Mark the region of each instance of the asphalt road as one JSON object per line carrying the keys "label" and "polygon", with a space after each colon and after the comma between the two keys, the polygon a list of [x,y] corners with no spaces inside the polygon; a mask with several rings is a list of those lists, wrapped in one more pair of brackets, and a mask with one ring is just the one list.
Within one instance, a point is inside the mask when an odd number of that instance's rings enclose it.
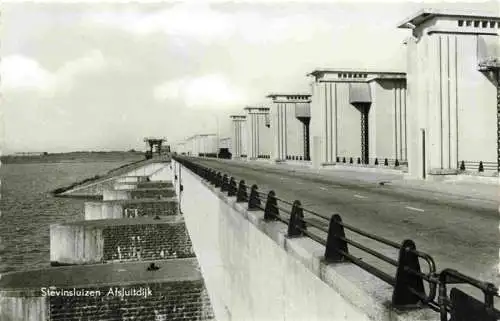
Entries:
{"label": "asphalt road", "polygon": [[[304,207],[327,216],[339,212],[344,222],[399,243],[405,239],[411,239],[416,243],[417,249],[428,253],[435,259],[438,271],[449,267],[482,280],[500,284],[497,268],[500,248],[498,202],[474,198],[465,198],[443,193],[430,192],[387,185],[380,185],[376,182],[364,182],[341,177],[322,177],[318,174],[294,173],[278,167],[273,168],[236,162],[205,159],[196,159],[197,162],[232,175],[239,179],[244,179],[248,185],[257,183],[260,191],[274,190],[279,198],[292,201],[298,198]],[[397,259],[397,251],[363,238],[353,236],[355,240],[360,240]],[[377,261],[377,267],[382,265],[379,260],[360,252],[352,252],[370,263]],[[427,270],[426,265],[421,263],[423,271]]]}

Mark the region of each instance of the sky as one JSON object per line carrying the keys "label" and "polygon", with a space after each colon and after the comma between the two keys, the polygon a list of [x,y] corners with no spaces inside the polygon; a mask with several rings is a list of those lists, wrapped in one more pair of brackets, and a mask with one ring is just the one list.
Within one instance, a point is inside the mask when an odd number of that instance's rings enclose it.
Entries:
{"label": "sky", "polygon": [[0,147],[2,154],[18,152],[61,152],[83,150],[111,150],[146,149],[142,138],[151,136],[164,137],[171,143],[195,134],[220,132],[221,136],[230,136],[230,114],[243,114],[244,106],[271,106],[265,96],[272,92],[308,93],[310,80],[305,74],[320,67],[370,68],[405,71],[405,52],[403,41],[411,31],[397,28],[398,23],[421,8],[440,8],[465,9],[498,12],[498,2],[409,2],[305,1],[250,1],[242,2],[196,1],[146,3],[128,2],[48,2],[40,3],[2,2],[0,23],[0,92]]}

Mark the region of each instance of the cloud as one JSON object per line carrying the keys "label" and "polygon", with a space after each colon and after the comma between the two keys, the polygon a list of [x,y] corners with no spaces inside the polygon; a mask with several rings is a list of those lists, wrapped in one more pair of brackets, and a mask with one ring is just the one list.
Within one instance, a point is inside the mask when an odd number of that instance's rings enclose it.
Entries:
{"label": "cloud", "polygon": [[43,68],[36,60],[20,55],[11,55],[4,58],[0,61],[1,87],[3,92],[32,90],[37,91],[43,94],[52,95],[58,92],[65,92],[70,91],[73,87],[75,80],[80,77],[102,71],[107,64],[101,52],[97,50],[92,50],[77,59],[65,62],[62,66],[52,73]]}
{"label": "cloud", "polygon": [[219,74],[211,74],[192,78],[183,78],[166,82],[155,87],[153,91],[154,98],[160,101],[165,100],[181,100],[185,103],[186,107],[197,108],[217,108],[225,107],[237,104],[244,104],[246,97],[245,93],[229,83],[225,76]]}
{"label": "cloud", "polygon": [[202,43],[209,43],[222,40],[235,39],[250,44],[259,44],[273,42],[283,42],[291,39],[302,40],[310,38],[314,33],[326,31],[331,29],[331,24],[323,18],[314,18],[309,15],[298,13],[282,13],[278,15],[260,10],[238,10],[229,12],[221,10],[216,10],[206,3],[189,3],[185,2],[172,6],[171,8],[151,13],[143,13],[132,10],[94,13],[88,14],[84,20],[98,25],[121,29],[137,35],[146,35],[154,33],[163,33],[169,36],[194,39]]}
{"label": "cloud", "polygon": [[43,90],[51,78],[51,74],[40,66],[38,62],[32,59],[19,55],[14,55],[3,58],[0,62],[0,70],[2,90],[21,89],[19,90],[28,89]]}

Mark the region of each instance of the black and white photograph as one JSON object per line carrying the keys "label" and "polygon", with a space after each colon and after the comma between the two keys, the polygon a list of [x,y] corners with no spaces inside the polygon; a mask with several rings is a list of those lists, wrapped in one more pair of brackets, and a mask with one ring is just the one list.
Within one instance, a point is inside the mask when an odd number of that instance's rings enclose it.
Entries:
{"label": "black and white photograph", "polygon": [[500,1],[402,0],[140,0],[10,1],[0,3],[0,321],[472,321],[499,321],[500,311]]}

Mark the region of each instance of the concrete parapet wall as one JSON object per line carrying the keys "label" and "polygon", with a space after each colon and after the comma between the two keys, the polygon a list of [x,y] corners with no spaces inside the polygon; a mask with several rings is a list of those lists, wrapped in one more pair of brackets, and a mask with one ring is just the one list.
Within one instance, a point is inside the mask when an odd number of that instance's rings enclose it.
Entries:
{"label": "concrete parapet wall", "polygon": [[159,163],[151,163],[136,169],[125,174],[124,176],[149,176],[166,166],[170,163],[162,162],[163,163],[157,162]]}
{"label": "concrete parapet wall", "polygon": [[170,168],[170,164],[166,164],[166,165],[150,175],[149,178],[152,181],[171,181],[172,179],[171,171]]}
{"label": "concrete parapet wall", "polygon": [[195,257],[192,247],[191,242],[183,221],[181,217],[170,217],[161,221],[148,218],[138,219],[104,220],[84,221],[65,224],[51,225],[50,234],[50,260],[53,265],[70,264],[90,264],[117,261],[136,261]]}
{"label": "concrete parapet wall", "polygon": [[113,201],[91,202],[85,202],[85,220],[112,219],[116,219],[132,217],[140,217],[147,216],[151,217],[160,216],[170,216],[179,214],[178,207],[178,203],[176,198],[170,198],[172,199],[143,201]]}
{"label": "concrete parapet wall", "polygon": [[[246,203],[235,203],[235,197],[228,197],[187,170],[182,167],[180,176],[183,189],[180,199],[180,204],[201,268],[213,306],[217,320],[403,320],[439,320],[439,314],[427,309],[404,313],[397,312],[389,306],[393,288],[370,274],[351,264],[325,264],[322,260],[325,247],[309,238],[302,237],[290,239],[286,237],[287,226],[280,222],[264,222],[262,211],[248,211]],[[179,164],[175,162],[174,171],[178,174]]]}

